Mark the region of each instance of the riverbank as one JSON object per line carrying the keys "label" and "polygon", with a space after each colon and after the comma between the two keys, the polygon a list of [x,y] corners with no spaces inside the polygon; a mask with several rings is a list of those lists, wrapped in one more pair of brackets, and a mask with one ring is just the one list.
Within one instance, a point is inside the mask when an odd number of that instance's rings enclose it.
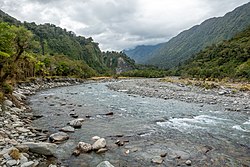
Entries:
{"label": "riverbank", "polygon": [[250,91],[242,91],[233,87],[226,87],[222,85],[218,85],[210,84],[209,88],[208,88],[197,83],[197,85],[183,82],[178,82],[181,80],[175,79],[170,79],[172,80],[166,79],[135,79],[133,80],[125,80],[109,84],[108,87],[112,90],[118,91],[120,92],[124,92],[128,94],[134,94],[139,95],[145,97],[154,97],[161,98],[166,100],[171,99],[179,100],[184,102],[193,103],[197,103],[201,105],[208,104],[214,105],[217,104],[223,106],[225,111],[232,111],[241,112],[250,115]]}
{"label": "riverbank", "polygon": [[[19,166],[25,167],[44,166],[48,166],[52,167],[57,162],[53,156],[53,152],[56,152],[55,148],[58,146],[45,142],[49,136],[48,131],[42,129],[38,127],[34,127],[31,125],[34,120],[40,117],[40,115],[35,115],[32,111],[30,107],[26,104],[27,96],[33,95],[38,91],[58,87],[75,85],[90,81],[78,79],[70,78],[58,78],[54,79],[44,78],[38,78],[28,82],[24,82],[17,84],[12,94],[6,96],[2,105],[0,105],[0,161],[0,167]],[[33,144],[33,146],[27,146],[26,143]],[[40,152],[35,149],[40,149]]]}

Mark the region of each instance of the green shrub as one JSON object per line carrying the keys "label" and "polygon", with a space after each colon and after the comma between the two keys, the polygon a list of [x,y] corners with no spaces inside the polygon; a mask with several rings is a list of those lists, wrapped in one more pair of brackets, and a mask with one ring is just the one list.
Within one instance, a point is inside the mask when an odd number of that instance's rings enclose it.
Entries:
{"label": "green shrub", "polygon": [[6,83],[3,83],[2,85],[2,89],[3,93],[8,94],[12,93],[13,92],[13,88],[10,84]]}

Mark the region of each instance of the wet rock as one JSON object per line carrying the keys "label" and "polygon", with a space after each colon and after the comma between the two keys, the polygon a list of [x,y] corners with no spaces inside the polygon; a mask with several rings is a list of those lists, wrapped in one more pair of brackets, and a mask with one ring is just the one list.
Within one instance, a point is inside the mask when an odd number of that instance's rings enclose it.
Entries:
{"label": "wet rock", "polygon": [[155,156],[152,160],[152,162],[158,164],[162,164],[163,161],[162,157],[158,156]]}
{"label": "wet rock", "polygon": [[78,151],[86,153],[92,150],[92,148],[91,144],[90,144],[83,142],[79,142],[77,146],[77,150],[80,150]]}
{"label": "wet rock", "polygon": [[191,160],[187,160],[185,163],[186,165],[191,166],[192,163]]}
{"label": "wet rock", "polygon": [[83,118],[80,118],[73,120],[69,122],[69,125],[75,128],[81,128],[82,124],[83,124],[84,120]]}
{"label": "wet rock", "polygon": [[14,105],[13,104],[12,101],[8,100],[5,100],[3,103],[3,105],[10,107]]}
{"label": "wet rock", "polygon": [[115,167],[108,161],[104,161],[100,163],[95,167]]}
{"label": "wet rock", "polygon": [[55,133],[51,135],[50,134],[49,140],[52,142],[61,142],[69,139],[69,137],[67,133],[61,132],[57,132],[59,133]]}
{"label": "wet rock", "polygon": [[23,167],[33,167],[34,163],[33,161],[29,161],[29,162],[24,163],[20,166]]}
{"label": "wet rock", "polygon": [[97,140],[92,146],[93,150],[99,150],[99,149],[107,147],[106,146],[106,140],[103,138],[101,138]]}
{"label": "wet rock", "polygon": [[118,140],[114,143],[117,144],[119,146],[123,146],[124,144],[124,142],[119,140]]}
{"label": "wet rock", "polygon": [[42,142],[38,143],[30,142],[25,142],[27,143],[23,143],[23,145],[27,145],[29,147],[29,151],[33,153],[35,153],[43,155],[52,156],[56,156],[57,149],[57,145],[52,143],[48,143]]}
{"label": "wet rock", "polygon": [[109,116],[111,116],[115,114],[113,112],[109,112],[104,115]]}
{"label": "wet rock", "polygon": [[36,119],[42,118],[44,116],[40,114],[33,114],[33,118]]}
{"label": "wet rock", "polygon": [[203,146],[201,149],[201,151],[205,154],[212,150],[213,148],[213,147],[206,145],[207,146]]}
{"label": "wet rock", "polygon": [[99,154],[103,153],[109,150],[105,148],[102,148],[100,149],[95,153]]}
{"label": "wet rock", "polygon": [[73,118],[78,118],[78,115],[75,113],[70,113],[70,116]]}
{"label": "wet rock", "polygon": [[130,150],[126,150],[125,153],[125,154],[129,154],[130,152]]}
{"label": "wet rock", "polygon": [[168,156],[167,155],[167,153],[163,153],[159,156],[164,157]]}
{"label": "wet rock", "polygon": [[92,137],[92,140],[96,140],[95,141],[100,139],[100,137],[99,136],[96,136]]}
{"label": "wet rock", "polygon": [[74,132],[76,130],[74,128],[70,126],[65,126],[67,127],[63,127],[61,130],[61,131],[66,132]]}
{"label": "wet rock", "polygon": [[73,151],[72,155],[77,156],[79,156],[81,152],[81,151],[77,149]]}

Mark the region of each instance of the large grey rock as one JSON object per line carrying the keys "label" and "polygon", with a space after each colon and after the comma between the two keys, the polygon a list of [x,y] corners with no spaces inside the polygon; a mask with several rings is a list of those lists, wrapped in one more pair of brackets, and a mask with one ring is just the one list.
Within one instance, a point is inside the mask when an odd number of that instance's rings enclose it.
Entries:
{"label": "large grey rock", "polygon": [[74,132],[76,130],[74,128],[70,126],[65,126],[67,127],[63,127],[61,130],[61,131],[66,132]]}
{"label": "large grey rock", "polygon": [[51,156],[55,156],[56,158],[57,146],[57,145],[52,143],[48,143],[42,142],[38,143],[30,142],[25,142],[27,143],[23,143],[23,145],[27,145],[29,147],[29,151],[35,153],[43,155]]}
{"label": "large grey rock", "polygon": [[6,100],[2,103],[6,106],[12,107],[11,106],[13,105],[12,101],[8,100]]}
{"label": "large grey rock", "polygon": [[55,133],[51,135],[50,136],[49,138],[51,142],[61,142],[65,140],[69,139],[69,135],[67,133],[63,132],[57,132],[59,133]]}
{"label": "large grey rock", "polygon": [[98,167],[115,167],[108,161],[105,161],[101,162],[101,163],[96,166]]}
{"label": "large grey rock", "polygon": [[92,148],[91,144],[90,144],[83,142],[79,142],[77,146],[77,149],[81,152],[85,152],[86,153],[92,150]]}
{"label": "large grey rock", "polygon": [[106,140],[103,138],[101,138],[97,140],[92,146],[93,150],[99,150],[99,149],[107,147],[106,146]]}
{"label": "large grey rock", "polygon": [[75,128],[81,128],[82,124],[83,124],[84,120],[83,118],[77,118],[79,119],[75,119],[69,122],[69,125]]}

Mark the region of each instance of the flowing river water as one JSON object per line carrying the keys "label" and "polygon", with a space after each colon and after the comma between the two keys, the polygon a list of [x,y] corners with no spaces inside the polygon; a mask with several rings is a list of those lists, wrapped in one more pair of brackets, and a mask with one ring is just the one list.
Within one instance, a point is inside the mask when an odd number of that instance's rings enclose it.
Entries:
{"label": "flowing river water", "polygon": [[[75,133],[69,133],[70,137],[66,142],[59,144],[58,157],[64,166],[79,167],[95,166],[102,161],[107,160],[111,162],[114,166],[127,166],[131,167],[142,166],[156,166],[151,160],[164,154],[163,161],[159,166],[186,166],[185,161],[191,160],[193,166],[250,166],[250,120],[249,116],[236,112],[225,112],[220,105],[213,105],[192,103],[188,103],[176,100],[166,100],[157,98],[126,94],[126,89],[119,92],[108,89],[107,83],[90,83],[75,86],[56,88],[42,91],[30,97],[31,106],[34,112],[43,115],[43,117],[34,121],[33,125],[40,128],[49,130],[51,133],[58,132],[61,128],[66,126],[69,121],[74,119],[69,114],[73,112],[79,115],[79,118],[86,118],[81,129],[76,129]],[[94,143],[91,139],[94,135],[106,138],[108,151],[101,154],[97,154],[93,152],[76,157],[71,155],[78,142],[83,141],[89,143]],[[114,143],[118,140],[125,141],[125,145],[119,147]],[[109,112],[113,112],[115,114],[110,116],[102,115]]]}

